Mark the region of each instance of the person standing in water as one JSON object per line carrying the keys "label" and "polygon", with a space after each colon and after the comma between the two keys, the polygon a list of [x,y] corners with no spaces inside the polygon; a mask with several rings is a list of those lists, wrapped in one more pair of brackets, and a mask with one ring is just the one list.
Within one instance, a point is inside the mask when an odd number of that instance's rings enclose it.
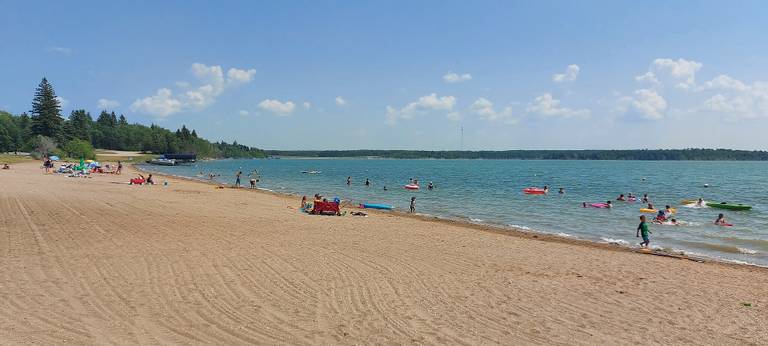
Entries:
{"label": "person standing in water", "polygon": [[241,187],[241,179],[242,171],[238,171],[236,174],[236,179],[235,186],[237,187]]}
{"label": "person standing in water", "polygon": [[637,229],[636,236],[636,237],[640,237],[642,233],[642,236],[643,242],[640,243],[641,246],[647,248],[649,245],[649,241],[650,243],[649,234],[653,233],[651,232],[650,232],[649,228],[646,222],[646,219],[644,215],[640,215],[640,221],[641,221]]}
{"label": "person standing in water", "polygon": [[348,176],[346,182],[347,186],[351,186],[351,176]]}
{"label": "person standing in water", "polygon": [[415,197],[411,197],[410,204],[410,213],[415,213]]}
{"label": "person standing in water", "polygon": [[365,186],[367,187],[371,186],[369,185],[371,184],[369,179],[367,177],[364,183]]}

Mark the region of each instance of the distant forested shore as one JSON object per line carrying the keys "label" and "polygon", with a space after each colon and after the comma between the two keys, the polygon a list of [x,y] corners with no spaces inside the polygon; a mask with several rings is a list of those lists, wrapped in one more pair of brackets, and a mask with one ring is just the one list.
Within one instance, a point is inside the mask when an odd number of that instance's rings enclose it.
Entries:
{"label": "distant forested shore", "polygon": [[212,142],[199,137],[194,129],[190,130],[184,126],[174,132],[154,124],[148,126],[136,123],[129,123],[125,117],[103,109],[95,120],[86,109],[74,109],[66,119],[62,116],[60,103],[51,84],[44,77],[36,89],[29,114],[25,113],[16,115],[0,110],[0,152],[30,152],[37,156],[44,156],[53,154],[73,158],[95,158],[94,147],[104,149],[134,151],[156,154],[179,153],[194,153],[201,158],[262,158],[267,156],[264,150],[236,143]]}
{"label": "distant forested shore", "polygon": [[768,161],[768,151],[755,151],[720,149],[640,149],[636,150],[517,150],[495,151],[430,151],[408,150],[323,150],[319,151],[309,150],[268,150],[267,155],[272,156],[329,158],[334,157],[352,158],[371,157],[402,159],[506,159],[529,160],[649,160],[710,161]]}

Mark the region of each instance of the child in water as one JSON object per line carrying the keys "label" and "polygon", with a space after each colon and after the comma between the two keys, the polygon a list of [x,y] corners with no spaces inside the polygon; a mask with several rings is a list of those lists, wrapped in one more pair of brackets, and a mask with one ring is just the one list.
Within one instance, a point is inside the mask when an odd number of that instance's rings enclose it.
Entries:
{"label": "child in water", "polygon": [[650,240],[649,238],[649,234],[652,234],[651,233],[646,222],[646,219],[644,215],[640,215],[640,221],[641,221],[637,229],[636,236],[636,237],[640,237],[642,233],[642,236],[643,242],[640,243],[641,246],[647,248],[649,245]]}
{"label": "child in water", "polygon": [[717,218],[714,222],[715,225],[723,226],[727,224],[727,222],[724,216],[724,214],[720,213]]}

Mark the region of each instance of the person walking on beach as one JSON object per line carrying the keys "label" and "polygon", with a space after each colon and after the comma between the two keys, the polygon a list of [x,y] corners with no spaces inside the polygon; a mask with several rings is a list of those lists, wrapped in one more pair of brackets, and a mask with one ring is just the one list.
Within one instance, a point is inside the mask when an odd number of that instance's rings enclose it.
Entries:
{"label": "person walking on beach", "polygon": [[44,162],[45,173],[47,174],[50,173],[50,170],[53,166],[52,162],[47,156]]}
{"label": "person walking on beach", "polygon": [[256,182],[257,182],[256,178],[251,178],[250,181],[250,188],[252,189],[256,188]]}
{"label": "person walking on beach", "polygon": [[415,213],[415,197],[411,197],[410,204],[410,213]]}
{"label": "person walking on beach", "polygon": [[242,171],[238,171],[238,173],[236,175],[236,179],[235,186],[237,187],[241,187],[241,179]]}
{"label": "person walking on beach", "polygon": [[115,174],[120,175],[122,172],[123,165],[122,165],[121,161],[118,161],[117,169],[115,173]]}
{"label": "person walking on beach", "polygon": [[650,240],[649,239],[649,234],[651,233],[646,222],[646,217],[643,215],[640,216],[640,221],[641,221],[637,229],[636,236],[636,237],[640,237],[642,235],[643,242],[639,243],[642,247],[647,248],[649,245]]}

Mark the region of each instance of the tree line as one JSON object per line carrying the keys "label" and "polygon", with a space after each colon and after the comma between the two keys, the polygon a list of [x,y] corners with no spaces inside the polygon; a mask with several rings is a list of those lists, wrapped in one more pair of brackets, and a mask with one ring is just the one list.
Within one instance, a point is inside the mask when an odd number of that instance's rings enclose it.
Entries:
{"label": "tree line", "polygon": [[30,112],[14,115],[0,110],[0,152],[15,152],[19,151],[32,152],[42,155],[55,154],[71,157],[80,157],[91,158],[95,157],[93,148],[134,151],[158,154],[171,153],[195,153],[202,158],[259,158],[267,156],[264,150],[243,145],[237,143],[211,142],[199,137],[195,130],[190,130],[184,125],[174,132],[153,124],[149,126],[128,122],[125,116],[102,110],[95,121],[88,111],[81,109],[73,110],[66,119],[61,114],[61,106],[53,87],[44,77],[36,89]]}
{"label": "tree line", "polygon": [[429,151],[407,150],[338,150],[316,151],[297,151],[275,150],[266,151],[269,156],[317,157],[323,158],[334,157],[374,157],[400,159],[508,159],[531,160],[679,160],[708,161],[768,161],[768,151],[753,151],[722,149],[693,149],[655,149],[627,150],[518,150],[496,151]]}

